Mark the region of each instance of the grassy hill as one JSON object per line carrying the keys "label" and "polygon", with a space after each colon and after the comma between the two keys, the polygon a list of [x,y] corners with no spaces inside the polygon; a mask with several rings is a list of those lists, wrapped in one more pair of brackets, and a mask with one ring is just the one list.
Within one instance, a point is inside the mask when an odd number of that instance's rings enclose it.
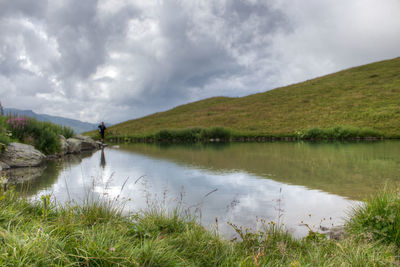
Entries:
{"label": "grassy hill", "polygon": [[336,73],[288,86],[239,98],[215,97],[180,106],[164,112],[157,113],[141,118],[124,122],[109,128],[109,134],[116,136],[148,136],[164,129],[182,129],[194,127],[205,127],[222,126],[243,134],[268,136],[273,135],[292,135],[298,131],[302,131],[315,127],[324,128],[347,125],[361,128],[366,127],[376,130],[387,136],[400,136],[400,58],[388,60],[344,70]]}

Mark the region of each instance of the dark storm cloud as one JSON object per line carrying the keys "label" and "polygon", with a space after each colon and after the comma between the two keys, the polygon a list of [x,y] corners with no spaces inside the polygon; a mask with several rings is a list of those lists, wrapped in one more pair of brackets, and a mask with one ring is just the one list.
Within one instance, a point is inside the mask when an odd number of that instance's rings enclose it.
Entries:
{"label": "dark storm cloud", "polygon": [[[142,99],[142,103],[148,105],[154,105],[153,109],[158,107],[164,109],[186,101],[191,98],[196,99],[206,91],[202,88],[217,78],[229,79],[246,73],[250,67],[246,57],[250,60],[256,48],[261,54],[267,54],[271,40],[263,37],[280,29],[287,29],[283,27],[285,18],[281,12],[273,9],[269,5],[256,3],[254,4],[241,1],[232,1],[224,3],[208,2],[204,5],[193,3],[185,4],[181,1],[167,1],[162,5],[158,19],[160,29],[158,34],[163,38],[164,43],[153,50],[146,58],[146,62],[154,62],[151,66],[153,75],[150,80],[145,83],[143,93],[132,97]],[[234,88],[230,87],[231,94],[247,94],[240,84]],[[207,96],[220,95],[223,88],[219,88],[219,90],[207,91]],[[161,50],[164,54],[161,59],[154,58],[154,54]],[[198,10],[205,12],[206,16],[195,14]],[[128,104],[132,99],[128,98],[124,100]],[[140,52],[143,56],[143,51],[133,51],[133,53]]]}
{"label": "dark storm cloud", "polygon": [[278,86],[307,79],[351,66],[397,56],[400,42],[400,1],[356,0],[350,2],[344,0],[310,1],[290,0],[218,0],[192,1],[172,0],[164,1],[154,0],[142,1],[120,0],[64,0],[56,1],[0,0],[0,100],[8,107],[29,108],[41,112],[93,121],[105,120],[114,122],[134,118],[196,100],[216,95],[241,96],[271,89]]}
{"label": "dark storm cloud", "polygon": [[37,0],[33,1],[29,0],[0,0],[0,17],[2,18],[10,16],[36,17],[43,17],[45,16],[48,0]]}

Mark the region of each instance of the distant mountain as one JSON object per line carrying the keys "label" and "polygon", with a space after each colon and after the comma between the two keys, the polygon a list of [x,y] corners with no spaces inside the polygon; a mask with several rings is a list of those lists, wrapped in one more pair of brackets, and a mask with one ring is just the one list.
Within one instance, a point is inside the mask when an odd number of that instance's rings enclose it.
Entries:
{"label": "distant mountain", "polygon": [[83,132],[95,130],[97,128],[97,124],[95,124],[84,122],[78,120],[61,117],[57,116],[53,116],[45,114],[38,114],[34,112],[31,110],[22,110],[11,108],[4,108],[4,113],[7,114],[15,114],[21,116],[31,117],[36,119],[40,121],[45,121],[60,125],[71,127],[78,134]]}

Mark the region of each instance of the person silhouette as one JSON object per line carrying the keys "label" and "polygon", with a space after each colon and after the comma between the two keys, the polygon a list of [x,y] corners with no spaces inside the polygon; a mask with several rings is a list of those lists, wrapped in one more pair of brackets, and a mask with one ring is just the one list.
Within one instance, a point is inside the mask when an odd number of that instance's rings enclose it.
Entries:
{"label": "person silhouette", "polygon": [[101,137],[101,141],[103,144],[104,140],[104,137],[106,128],[104,122],[100,122],[102,123],[98,126],[100,135]]}

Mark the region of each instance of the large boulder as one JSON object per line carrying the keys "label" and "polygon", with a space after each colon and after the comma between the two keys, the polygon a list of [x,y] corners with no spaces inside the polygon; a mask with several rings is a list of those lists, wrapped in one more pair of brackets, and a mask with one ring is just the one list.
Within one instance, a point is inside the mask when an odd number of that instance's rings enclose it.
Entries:
{"label": "large boulder", "polygon": [[0,161],[0,173],[2,170],[6,170],[10,169],[10,166],[9,165],[5,163]]}
{"label": "large boulder", "polygon": [[80,153],[81,151],[81,147],[82,141],[78,139],[74,138],[69,138],[65,141],[67,141],[68,147],[68,153],[73,154]]}
{"label": "large boulder", "polygon": [[81,140],[81,150],[84,151],[94,150],[99,148],[99,146],[91,137],[79,135],[77,135],[73,138],[80,140]]}
{"label": "large boulder", "polygon": [[68,153],[69,149],[69,145],[66,139],[63,135],[59,135],[60,143],[61,150],[61,154],[65,155],[66,154]]}
{"label": "large boulder", "polygon": [[15,167],[30,167],[42,165],[46,158],[44,154],[34,148],[33,146],[19,143],[11,143],[3,153],[0,158],[0,160],[12,168]]}
{"label": "large boulder", "polygon": [[88,136],[76,135],[75,137],[67,139],[68,149],[68,153],[74,154],[79,153],[82,151],[90,151],[101,148],[100,147],[98,143]]}

